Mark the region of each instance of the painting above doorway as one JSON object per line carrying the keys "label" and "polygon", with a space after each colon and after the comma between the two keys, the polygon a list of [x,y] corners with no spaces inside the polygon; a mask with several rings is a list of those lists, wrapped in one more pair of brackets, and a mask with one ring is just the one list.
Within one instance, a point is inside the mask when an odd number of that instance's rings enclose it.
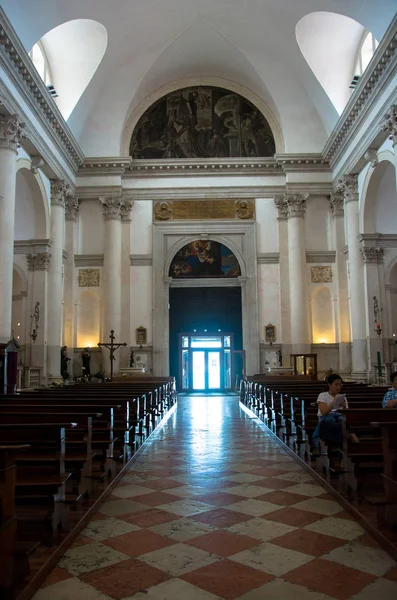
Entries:
{"label": "painting above doorway", "polygon": [[241,275],[240,266],[235,256],[230,249],[216,241],[206,240],[196,240],[182,247],[174,257],[170,266],[169,272],[169,276],[175,278],[223,277],[237,277]]}
{"label": "painting above doorway", "polygon": [[134,130],[130,145],[130,155],[135,159],[178,159],[201,158],[243,157],[269,157],[275,154],[275,142],[269,123],[253,104],[238,94],[222,88],[206,86],[195,86],[171,92],[154,103],[139,120]]}

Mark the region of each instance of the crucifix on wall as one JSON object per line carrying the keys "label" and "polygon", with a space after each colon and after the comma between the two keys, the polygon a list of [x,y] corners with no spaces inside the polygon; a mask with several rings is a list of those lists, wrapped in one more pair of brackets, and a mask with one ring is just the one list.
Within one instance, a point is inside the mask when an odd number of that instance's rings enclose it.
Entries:
{"label": "crucifix on wall", "polygon": [[110,381],[114,380],[113,379],[113,361],[115,360],[114,351],[123,346],[123,347],[127,346],[127,343],[119,343],[115,342],[114,330],[112,329],[110,333],[109,337],[111,341],[107,343],[98,343],[98,347],[106,347],[110,352],[109,356],[110,364]]}

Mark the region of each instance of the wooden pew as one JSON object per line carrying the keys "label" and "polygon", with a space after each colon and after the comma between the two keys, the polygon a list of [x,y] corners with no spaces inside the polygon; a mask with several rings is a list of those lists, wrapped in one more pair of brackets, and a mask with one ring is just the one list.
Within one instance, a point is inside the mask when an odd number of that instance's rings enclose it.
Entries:
{"label": "wooden pew", "polygon": [[370,424],[381,432],[382,440],[382,448],[384,460],[384,471],[382,475],[382,479],[384,490],[384,496],[385,504],[384,517],[387,522],[394,526],[397,526],[397,420],[387,422],[373,422]]}

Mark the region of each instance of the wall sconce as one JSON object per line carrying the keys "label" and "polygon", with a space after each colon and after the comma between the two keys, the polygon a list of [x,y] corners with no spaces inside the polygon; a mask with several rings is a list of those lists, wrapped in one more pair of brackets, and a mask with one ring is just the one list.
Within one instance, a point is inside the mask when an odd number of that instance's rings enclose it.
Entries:
{"label": "wall sconce", "polygon": [[35,342],[37,338],[39,325],[40,315],[40,308],[39,310],[40,303],[36,302],[33,313],[30,317],[31,321],[30,331],[29,335],[33,341],[33,343]]}

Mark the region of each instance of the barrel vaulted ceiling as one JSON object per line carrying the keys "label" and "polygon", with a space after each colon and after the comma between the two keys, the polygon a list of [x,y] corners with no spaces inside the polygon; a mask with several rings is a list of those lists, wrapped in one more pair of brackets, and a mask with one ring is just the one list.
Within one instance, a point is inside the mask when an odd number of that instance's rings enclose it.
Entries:
{"label": "barrel vaulted ceiling", "polygon": [[[156,99],[179,84],[212,84],[227,88],[230,81],[235,90],[266,106],[281,128],[286,152],[320,152],[338,118],[338,112],[304,57],[301,48],[308,48],[315,54],[319,36],[307,18],[299,28],[299,45],[296,36],[298,22],[312,13],[335,13],[349,17],[380,40],[397,10],[397,0],[107,0],[0,0],[1,4],[27,51],[48,32],[63,23],[77,19],[93,20],[103,25],[107,33],[107,46],[103,58],[67,121],[86,156],[116,156],[123,153],[122,134],[150,97]],[[353,68],[354,46],[358,45],[361,29],[355,24],[350,41],[348,28],[335,25],[338,21],[333,19],[333,35],[327,34],[327,49],[321,48],[325,78],[329,80],[327,69],[338,72],[338,61],[350,62]],[[74,55],[74,45],[63,50],[77,63],[90,59],[78,43],[79,55]],[[73,70],[68,69],[69,84],[73,86]],[[346,47],[346,53],[340,52],[340,47]]]}

